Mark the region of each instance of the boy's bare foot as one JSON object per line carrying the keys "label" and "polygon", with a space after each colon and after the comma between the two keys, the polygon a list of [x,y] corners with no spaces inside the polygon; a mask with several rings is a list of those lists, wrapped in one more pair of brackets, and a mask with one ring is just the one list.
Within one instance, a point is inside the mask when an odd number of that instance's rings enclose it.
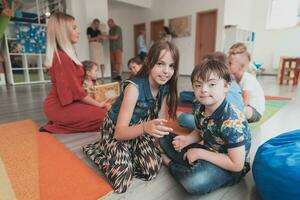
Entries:
{"label": "boy's bare foot", "polygon": [[171,161],[171,160],[165,153],[161,153],[162,161],[164,165],[168,167]]}

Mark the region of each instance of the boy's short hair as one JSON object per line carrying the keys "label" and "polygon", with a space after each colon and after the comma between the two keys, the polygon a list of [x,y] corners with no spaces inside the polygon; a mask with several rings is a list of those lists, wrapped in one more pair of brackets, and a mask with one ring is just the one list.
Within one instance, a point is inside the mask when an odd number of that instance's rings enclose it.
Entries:
{"label": "boy's short hair", "polygon": [[139,65],[142,65],[143,64],[142,60],[138,57],[134,57],[130,59],[129,60],[127,64],[128,68],[130,64],[131,63],[135,63]]}
{"label": "boy's short hair", "polygon": [[208,59],[211,60],[217,60],[225,64],[226,65],[228,65],[228,58],[226,54],[220,51],[215,51],[217,52],[210,53],[204,56],[203,59],[204,60]]}
{"label": "boy's short hair", "polygon": [[213,73],[223,79],[227,82],[231,82],[231,77],[230,72],[226,64],[225,63],[215,59],[205,59],[198,65],[196,65],[191,75],[191,79],[192,85],[194,81],[200,79],[204,81],[206,81],[208,80],[210,75]]}
{"label": "boy's short hair", "polygon": [[230,48],[229,52],[229,56],[235,55],[239,54],[244,56],[247,57],[247,58],[250,62],[251,58],[251,56],[249,52],[247,50],[247,45],[246,47],[245,43],[238,42],[238,43],[233,44]]}

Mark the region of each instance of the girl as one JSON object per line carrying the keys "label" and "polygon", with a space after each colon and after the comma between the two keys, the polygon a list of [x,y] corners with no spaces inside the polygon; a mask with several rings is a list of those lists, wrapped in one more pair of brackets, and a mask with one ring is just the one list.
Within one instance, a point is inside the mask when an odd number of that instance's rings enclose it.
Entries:
{"label": "girl", "polygon": [[126,80],[124,86],[123,92],[113,105],[108,114],[102,127],[102,136],[99,142],[82,147],[85,154],[97,164],[97,165],[104,173],[115,191],[119,193],[125,192],[130,184],[133,176],[146,180],[150,180],[155,178],[161,166],[161,159],[159,150],[157,147],[156,139],[168,134],[172,129],[165,126],[168,118],[175,118],[176,114],[177,100],[177,86],[178,72],[179,54],[177,48],[172,44],[168,42],[159,42],[154,44],[149,51],[149,59],[147,59],[141,71],[131,80]]}
{"label": "girl", "polygon": [[105,68],[104,51],[102,43],[105,38],[106,40],[106,38],[101,32],[99,29],[100,24],[100,20],[98,19],[94,19],[91,24],[91,26],[87,28],[87,35],[89,43],[89,49],[90,57],[91,61],[95,62],[98,66],[100,66],[101,71],[102,83],[104,80]]}
{"label": "girl", "polygon": [[260,84],[257,80],[255,76],[247,72],[249,61],[250,63],[251,57],[249,53],[248,53],[246,45],[243,43],[236,43],[230,48],[229,55],[229,68],[235,79],[239,85],[242,91],[243,100],[244,104],[244,113],[249,123],[250,122],[256,122],[260,120],[265,110],[265,99],[264,92]]}
{"label": "girl", "polygon": [[86,60],[82,62],[82,64],[84,68],[84,79],[83,86],[84,90],[88,93],[88,95],[95,99],[95,94],[94,96],[95,87],[93,86],[97,85],[97,80],[98,68],[97,64],[91,61]]}
{"label": "girl", "polygon": [[73,45],[78,42],[79,36],[79,31],[74,18],[68,14],[60,13],[53,13],[48,21],[47,34],[47,49],[46,53],[45,66],[49,68],[49,74],[51,77],[52,87],[44,102],[44,111],[49,120],[49,122],[40,130],[56,133],[73,133],[80,132],[97,131],[99,128],[99,124],[102,122],[107,111],[105,107],[106,102],[98,102],[89,96],[87,94],[82,87],[84,72],[81,62],[77,58]]}
{"label": "girl", "polygon": [[135,57],[131,58],[128,62],[128,67],[131,72],[130,79],[136,75],[137,75],[138,71],[139,72],[143,65],[143,63],[139,57]]}
{"label": "girl", "polygon": [[251,141],[250,134],[250,130],[247,121],[244,116],[237,108],[232,106],[226,99],[226,94],[230,86],[231,78],[228,67],[224,63],[214,60],[204,60],[201,64],[195,67],[192,73],[191,78],[195,96],[200,102],[201,106],[196,110],[194,115],[196,124],[196,129],[188,135],[175,136],[174,134],[169,134],[160,140],[160,145],[167,155],[162,155],[164,163],[170,168],[170,172],[175,178],[189,193],[194,194],[202,195],[222,187],[236,183],[249,171],[249,154]]}

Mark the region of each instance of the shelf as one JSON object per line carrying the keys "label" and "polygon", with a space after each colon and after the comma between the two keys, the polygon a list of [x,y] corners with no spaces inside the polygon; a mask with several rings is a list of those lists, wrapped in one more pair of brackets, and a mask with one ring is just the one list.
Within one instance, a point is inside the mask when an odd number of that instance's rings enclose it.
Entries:
{"label": "shelf", "polygon": [[29,67],[26,69],[33,70],[43,70],[45,68],[35,67]]}
{"label": "shelf", "polygon": [[226,28],[225,31],[224,50],[224,52],[226,52],[227,53],[232,45],[238,42],[241,42],[245,44],[246,45],[249,52],[252,53],[255,41],[255,32],[249,30],[241,29],[236,27],[232,27],[230,28]]}
{"label": "shelf", "polygon": [[46,55],[43,53],[9,53],[9,55],[15,55],[24,56],[22,55],[27,56],[29,56],[34,55],[32,56],[42,55]]}
{"label": "shelf", "polygon": [[24,68],[12,68],[13,71],[24,70],[26,69]]}
{"label": "shelf", "polygon": [[48,73],[44,71],[44,80],[49,80],[50,82],[51,78],[48,74]]}
{"label": "shelf", "polygon": [[41,81],[41,78],[40,73],[42,73],[38,70],[29,70],[28,72],[29,76],[29,80],[30,82]]}
{"label": "shelf", "polygon": [[38,23],[27,22],[19,21],[10,21],[10,25],[14,25],[15,23],[24,24],[30,24],[35,25],[42,26],[46,27],[47,25],[46,24]]}
{"label": "shelf", "polygon": [[[41,41],[45,41],[45,34],[44,29],[45,25],[37,24],[32,24],[37,27],[33,30],[36,30],[38,34],[34,34],[34,38],[28,33],[31,31],[32,23],[22,23],[24,24],[28,24],[28,26],[23,26],[29,28],[29,32],[24,29],[22,25],[15,26],[14,23],[11,23],[6,30],[4,39],[5,53],[6,71],[5,69],[7,81],[10,84],[15,85],[35,83],[41,83],[50,82],[50,78],[45,71],[45,69],[43,66],[43,61],[45,57],[45,53],[40,53],[40,52],[44,46],[40,47],[39,45],[31,46],[31,39],[33,39],[37,42]],[[19,41],[20,39],[25,40],[25,43]],[[23,53],[23,51],[27,52],[29,53]],[[40,43],[34,43],[37,44],[42,44]],[[19,34],[21,30],[21,35]],[[39,36],[39,38],[35,37]],[[20,22],[17,23],[20,24]]]}
{"label": "shelf", "polygon": [[12,74],[13,74],[13,79],[14,83],[18,83],[22,82],[22,83],[27,81],[26,78],[26,71],[24,70],[14,70]]}
{"label": "shelf", "polygon": [[50,81],[46,80],[47,81],[42,81],[28,82],[24,82],[14,83],[14,85],[19,85],[30,84],[28,83],[32,84],[45,83],[50,83]]}

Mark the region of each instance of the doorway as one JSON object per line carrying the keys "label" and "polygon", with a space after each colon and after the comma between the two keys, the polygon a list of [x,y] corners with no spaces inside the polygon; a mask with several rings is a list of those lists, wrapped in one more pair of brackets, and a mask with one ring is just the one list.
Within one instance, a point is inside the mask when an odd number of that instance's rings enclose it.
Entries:
{"label": "doorway", "polygon": [[151,42],[155,42],[159,40],[160,38],[160,33],[164,31],[164,20],[159,20],[155,21],[152,21],[151,24]]}
{"label": "doorway", "polygon": [[196,26],[196,32],[195,53],[195,65],[200,64],[203,57],[204,56],[215,51],[216,36],[217,22],[217,10],[213,10],[209,11],[206,11],[197,13]]}

